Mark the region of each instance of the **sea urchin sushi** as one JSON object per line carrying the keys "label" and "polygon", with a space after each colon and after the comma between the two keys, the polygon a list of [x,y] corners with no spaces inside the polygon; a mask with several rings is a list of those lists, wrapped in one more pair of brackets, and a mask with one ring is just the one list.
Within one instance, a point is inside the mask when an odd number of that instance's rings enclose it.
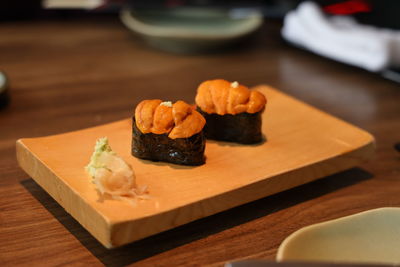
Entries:
{"label": "sea urchin sushi", "polygon": [[157,98],[153,100],[145,100],[139,103],[135,110],[135,114],[132,125],[132,155],[139,158],[155,161],[161,161],[184,165],[202,165],[205,161],[204,155],[205,145],[205,139],[203,131],[205,120],[203,116],[192,106],[182,101],[178,101],[173,104],[170,102],[163,102]]}
{"label": "sea urchin sushi", "polygon": [[261,114],[265,108],[266,100],[265,96],[261,93],[255,90],[251,90],[235,81],[231,83],[225,80],[219,79],[206,81],[200,84],[197,91],[196,99],[197,109],[206,119],[205,134],[207,139],[209,139],[247,144],[252,144],[261,142],[263,138],[261,129],[262,121]]}

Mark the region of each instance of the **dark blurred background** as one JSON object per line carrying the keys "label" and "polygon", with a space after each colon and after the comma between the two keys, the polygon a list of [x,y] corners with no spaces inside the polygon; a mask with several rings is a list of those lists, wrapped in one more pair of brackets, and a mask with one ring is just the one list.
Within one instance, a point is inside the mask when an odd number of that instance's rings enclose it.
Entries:
{"label": "dark blurred background", "polygon": [[[237,8],[255,8],[261,10],[266,18],[283,18],[286,13],[303,1],[297,0],[232,0],[228,1],[216,0],[156,0],[148,1],[144,0],[140,1],[136,0],[127,1],[119,0],[109,1],[61,0],[41,0],[15,1],[8,0],[4,1],[0,1],[0,21],[21,20],[30,20],[48,18],[70,18],[75,16],[90,15],[117,15],[120,8],[124,6],[129,6],[135,9],[163,9],[184,7],[188,6],[193,7]],[[344,1],[342,0],[318,0],[317,3],[323,7],[339,4],[347,4],[347,8],[353,6],[347,3],[358,3],[363,2],[368,4],[371,8],[366,12],[351,12],[351,7],[349,13],[362,23],[393,29],[400,29],[400,1],[392,0]],[[46,7],[52,7],[47,10]],[[340,14],[340,7],[338,10]]]}

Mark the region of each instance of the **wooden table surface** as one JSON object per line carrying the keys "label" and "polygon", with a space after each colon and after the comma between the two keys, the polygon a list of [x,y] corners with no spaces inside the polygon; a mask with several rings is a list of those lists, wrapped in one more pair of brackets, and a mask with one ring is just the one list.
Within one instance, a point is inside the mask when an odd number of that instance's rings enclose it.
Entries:
{"label": "wooden table surface", "polygon": [[[400,139],[400,85],[368,72],[327,60],[284,44],[279,37],[279,24],[267,23],[255,37],[242,47],[218,53],[186,56],[167,53],[151,49],[125,29],[116,18],[95,18],[25,22],[9,22],[0,24],[0,69],[6,72],[10,79],[11,104],[0,111],[0,265],[34,265],[49,266],[69,264],[85,266],[118,266],[131,264],[141,266],[221,265],[228,261],[243,259],[274,259],[278,247],[285,237],[304,226],[374,208],[389,206],[400,206],[400,154],[393,147]],[[134,107],[141,99],[152,98],[193,101],[197,85],[203,80],[218,77],[237,81],[250,86],[266,83],[368,131],[376,137],[377,146],[375,158],[359,167],[200,220],[114,250],[107,250],[58,205],[55,201],[18,167],[15,157],[15,142],[18,138],[50,135],[102,124],[131,116]]]}

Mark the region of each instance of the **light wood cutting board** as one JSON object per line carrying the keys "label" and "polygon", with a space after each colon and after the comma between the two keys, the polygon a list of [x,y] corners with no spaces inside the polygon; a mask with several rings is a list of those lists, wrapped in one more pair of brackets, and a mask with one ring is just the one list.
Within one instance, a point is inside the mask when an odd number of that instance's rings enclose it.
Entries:
{"label": "light wood cutting board", "polygon": [[[190,167],[140,160],[131,156],[131,119],[124,120],[87,129],[52,136],[37,138],[25,138],[17,141],[17,158],[21,167],[84,227],[107,248],[117,247],[192,221],[317,179],[354,166],[373,155],[374,147],[374,137],[360,129],[284,94],[268,86],[258,86],[256,89],[264,93],[269,101],[263,116],[263,131],[268,141],[258,145],[240,145],[221,142],[207,141],[206,150],[206,164],[198,167]],[[108,136],[111,147],[133,167],[139,185],[147,185],[151,199],[140,201],[134,206],[127,202],[100,198],[84,169],[92,153],[96,138]]]}

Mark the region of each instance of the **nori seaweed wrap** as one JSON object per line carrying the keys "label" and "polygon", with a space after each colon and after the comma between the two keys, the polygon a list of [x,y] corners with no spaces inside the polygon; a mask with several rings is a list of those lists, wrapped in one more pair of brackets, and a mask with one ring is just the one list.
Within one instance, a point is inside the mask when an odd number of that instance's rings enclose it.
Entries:
{"label": "nori seaweed wrap", "polygon": [[202,165],[205,161],[204,153],[205,147],[205,139],[203,131],[188,138],[179,138],[173,139],[169,138],[167,134],[157,134],[149,133],[145,134],[140,131],[136,125],[135,118],[133,118],[132,149],[132,155],[139,158],[155,161],[163,161],[177,164],[188,165]]}
{"label": "nori seaweed wrap", "polygon": [[[161,100],[146,100],[139,104],[136,109],[132,124],[132,155],[138,158],[155,161],[161,161],[184,165],[201,165],[205,163],[204,151],[205,149],[205,137],[203,131],[205,120],[194,108],[182,101],[178,101],[173,105],[169,102],[161,102]],[[138,115],[142,121],[137,122]]]}
{"label": "nori seaweed wrap", "polygon": [[253,90],[249,90],[246,86],[240,85],[236,82],[231,83],[224,80],[212,80],[204,82],[199,86],[196,97],[197,110],[206,118],[206,125],[204,129],[206,138],[215,140],[233,142],[244,144],[254,144],[263,141],[262,130],[262,119],[261,115],[264,110],[266,102],[265,96],[261,93]]}
{"label": "nori seaweed wrap", "polygon": [[205,112],[201,111],[201,109],[197,108],[200,114],[202,114],[206,120],[206,124],[204,128],[205,135],[207,139],[217,140],[221,141],[234,142],[244,144],[253,144],[261,142],[263,139],[261,128],[262,120],[261,116],[261,112],[253,113],[248,113],[246,112],[235,115],[229,114],[222,115],[214,114],[209,114]]}

